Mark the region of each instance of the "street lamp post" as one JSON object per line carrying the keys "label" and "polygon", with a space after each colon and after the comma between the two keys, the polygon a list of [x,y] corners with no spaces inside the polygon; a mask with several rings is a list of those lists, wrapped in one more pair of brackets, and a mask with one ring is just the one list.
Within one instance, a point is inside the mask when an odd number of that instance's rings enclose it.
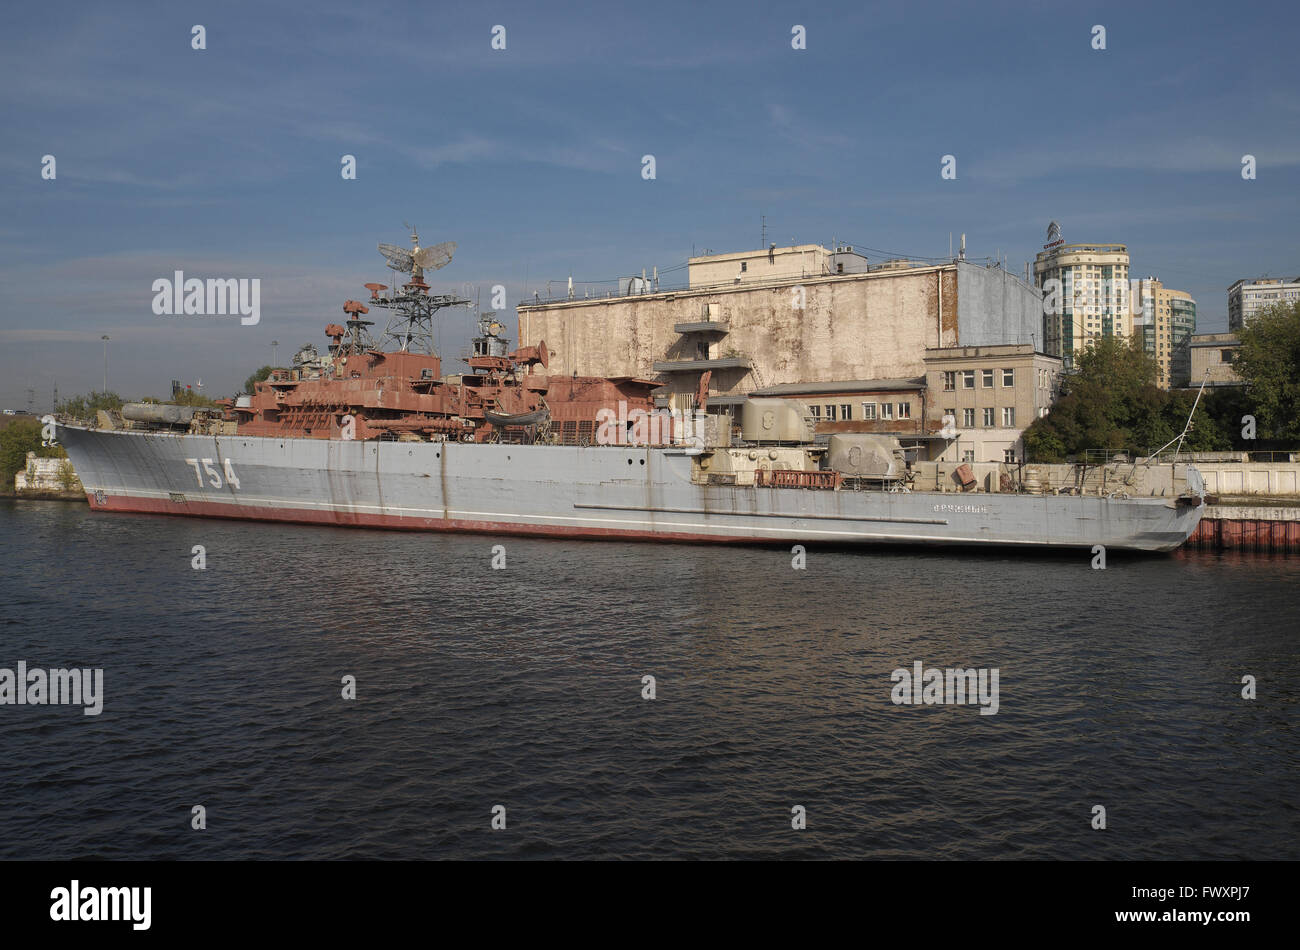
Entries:
{"label": "street lamp post", "polygon": [[111,338],[107,335],[102,335],[103,347],[104,370],[103,381],[103,392],[108,393],[107,377],[108,369],[108,344]]}

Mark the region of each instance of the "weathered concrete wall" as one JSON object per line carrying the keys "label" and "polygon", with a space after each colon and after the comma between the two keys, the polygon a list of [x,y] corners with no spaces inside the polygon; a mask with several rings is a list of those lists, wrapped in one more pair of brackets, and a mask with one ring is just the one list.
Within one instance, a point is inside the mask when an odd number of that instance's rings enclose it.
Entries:
{"label": "weathered concrete wall", "polygon": [[[713,371],[713,393],[738,393],[777,383],[915,377],[924,375],[924,348],[959,343],[956,266],[950,266],[783,282],[768,286],[690,291],[519,307],[519,342],[525,347],[545,339],[551,354],[550,373],[653,376],[654,361],[694,359],[700,335],[681,336],[672,325],[703,319],[704,304],[715,304],[710,317],[730,324],[727,335],[710,337],[709,359],[741,354],[755,362],[755,372],[735,369]],[[690,373],[663,377],[677,391],[692,391],[699,376]]]}
{"label": "weathered concrete wall", "polygon": [[1205,511],[1203,518],[1236,521],[1289,522],[1300,522],[1300,507],[1274,507],[1219,505],[1208,505]]}
{"label": "weathered concrete wall", "polygon": [[1300,493],[1300,463],[1247,463],[1196,464],[1205,479],[1207,492],[1224,495],[1254,495],[1294,496]]}
{"label": "weathered concrete wall", "polygon": [[1224,351],[1235,353],[1240,347],[1239,339],[1232,333],[1218,334],[1192,334],[1189,346],[1189,385],[1199,385],[1208,373],[1207,385],[1241,385],[1245,382],[1237,372],[1233,363],[1223,361]]}
{"label": "weathered concrete wall", "polygon": [[983,346],[1015,343],[1036,344],[1036,349],[1043,350],[1042,292],[1000,268],[990,268],[962,261],[957,263],[958,328],[961,346]]}
{"label": "weathered concrete wall", "polygon": [[[70,461],[64,458],[37,458],[34,452],[28,452],[25,469],[18,471],[15,476],[14,490],[18,492],[33,491],[82,491],[82,485],[73,470]],[[71,477],[70,483],[65,486],[63,475],[65,464]]]}

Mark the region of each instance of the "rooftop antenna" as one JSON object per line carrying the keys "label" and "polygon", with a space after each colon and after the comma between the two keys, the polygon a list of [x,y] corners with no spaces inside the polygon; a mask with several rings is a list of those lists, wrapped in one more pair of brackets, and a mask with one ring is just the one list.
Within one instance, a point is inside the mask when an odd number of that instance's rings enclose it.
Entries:
{"label": "rooftop antenna", "polygon": [[760,247],[767,247],[766,230],[766,220],[765,215],[761,215],[761,236]]}

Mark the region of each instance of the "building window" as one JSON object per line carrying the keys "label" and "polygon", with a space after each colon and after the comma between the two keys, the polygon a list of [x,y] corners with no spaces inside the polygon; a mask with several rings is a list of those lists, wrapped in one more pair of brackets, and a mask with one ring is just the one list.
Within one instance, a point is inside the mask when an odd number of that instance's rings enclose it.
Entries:
{"label": "building window", "polygon": [[1221,350],[1221,362],[1227,364],[1232,364],[1234,355],[1233,351],[1229,349]]}
{"label": "building window", "polygon": [[819,421],[821,417],[821,407],[818,405],[809,405],[809,411],[814,421]]}
{"label": "building window", "polygon": [[963,409],[963,427],[968,428],[973,428],[975,425],[975,410],[972,408]]}
{"label": "building window", "polygon": [[967,450],[963,450],[962,455],[962,461],[968,463],[973,463],[975,460],[975,454],[973,449],[969,449]]}
{"label": "building window", "polygon": [[911,415],[910,410],[912,405],[908,402],[903,402],[898,404],[898,419],[909,419]]}
{"label": "building window", "polygon": [[965,389],[975,389],[975,374],[974,370],[966,370],[962,372],[964,390]]}
{"label": "building window", "polygon": [[862,402],[863,419],[868,421],[875,420],[877,415],[876,408],[877,410],[876,403],[872,402]]}
{"label": "building window", "polygon": [[943,391],[954,391],[956,387],[956,371],[946,371],[942,373],[943,379]]}
{"label": "building window", "polygon": [[1002,426],[1006,428],[1013,428],[1015,425],[1015,410],[1011,407],[1004,407],[1002,410]]}
{"label": "building window", "polygon": [[1014,448],[1009,448],[1004,450],[1004,462],[1012,464],[1017,463],[1016,453]]}
{"label": "building window", "polygon": [[741,267],[740,268],[742,272],[746,272],[747,270],[747,262],[742,261],[741,263]]}
{"label": "building window", "polygon": [[825,406],[826,421],[833,422],[837,420],[837,407],[833,404],[829,404]]}
{"label": "building window", "polygon": [[984,388],[992,388],[994,385],[994,371],[991,369],[984,369],[982,372],[982,384]]}
{"label": "building window", "polygon": [[881,419],[886,420],[892,419],[892,411],[893,407],[891,403],[886,402],[880,404],[881,414]]}
{"label": "building window", "polygon": [[1015,385],[1014,380],[1014,369],[1004,369],[1002,371],[1002,385],[1005,387],[1012,387]]}
{"label": "building window", "polygon": [[983,408],[983,427],[992,427],[995,423],[995,410],[992,408]]}
{"label": "building window", "polygon": [[852,413],[851,404],[841,404],[840,409],[841,419],[847,421],[852,420]]}

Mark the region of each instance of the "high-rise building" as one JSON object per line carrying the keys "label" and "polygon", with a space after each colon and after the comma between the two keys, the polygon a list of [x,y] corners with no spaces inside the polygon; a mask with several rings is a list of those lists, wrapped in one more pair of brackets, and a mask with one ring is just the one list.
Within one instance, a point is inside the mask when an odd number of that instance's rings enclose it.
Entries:
{"label": "high-rise building", "polygon": [[1187,386],[1191,371],[1190,356],[1190,343],[1195,332],[1197,315],[1196,302],[1188,292],[1174,290],[1164,290],[1165,298],[1170,317],[1171,349],[1169,368],[1169,381],[1171,387]]}
{"label": "high-rise building", "polygon": [[1073,368],[1075,354],[1083,350],[1090,341],[1107,336],[1131,338],[1132,330],[1129,289],[1129,253],[1123,244],[1064,244],[1059,238],[1059,225],[1049,229],[1049,242],[1037,256],[1034,265],[1035,282],[1044,292],[1044,352],[1061,358],[1066,369]]}
{"label": "high-rise building", "polygon": [[1134,283],[1137,296],[1134,301],[1136,308],[1140,303],[1140,311],[1133,317],[1133,333],[1143,344],[1144,348],[1156,361],[1158,370],[1157,383],[1163,389],[1186,386],[1190,373],[1190,340],[1196,329],[1196,301],[1186,292],[1164,287],[1161,281],[1152,276]]}
{"label": "high-rise building", "polygon": [[1228,322],[1230,331],[1239,331],[1258,310],[1281,302],[1293,302],[1300,298],[1300,277],[1290,279],[1261,277],[1254,279],[1240,279],[1228,288]]}

